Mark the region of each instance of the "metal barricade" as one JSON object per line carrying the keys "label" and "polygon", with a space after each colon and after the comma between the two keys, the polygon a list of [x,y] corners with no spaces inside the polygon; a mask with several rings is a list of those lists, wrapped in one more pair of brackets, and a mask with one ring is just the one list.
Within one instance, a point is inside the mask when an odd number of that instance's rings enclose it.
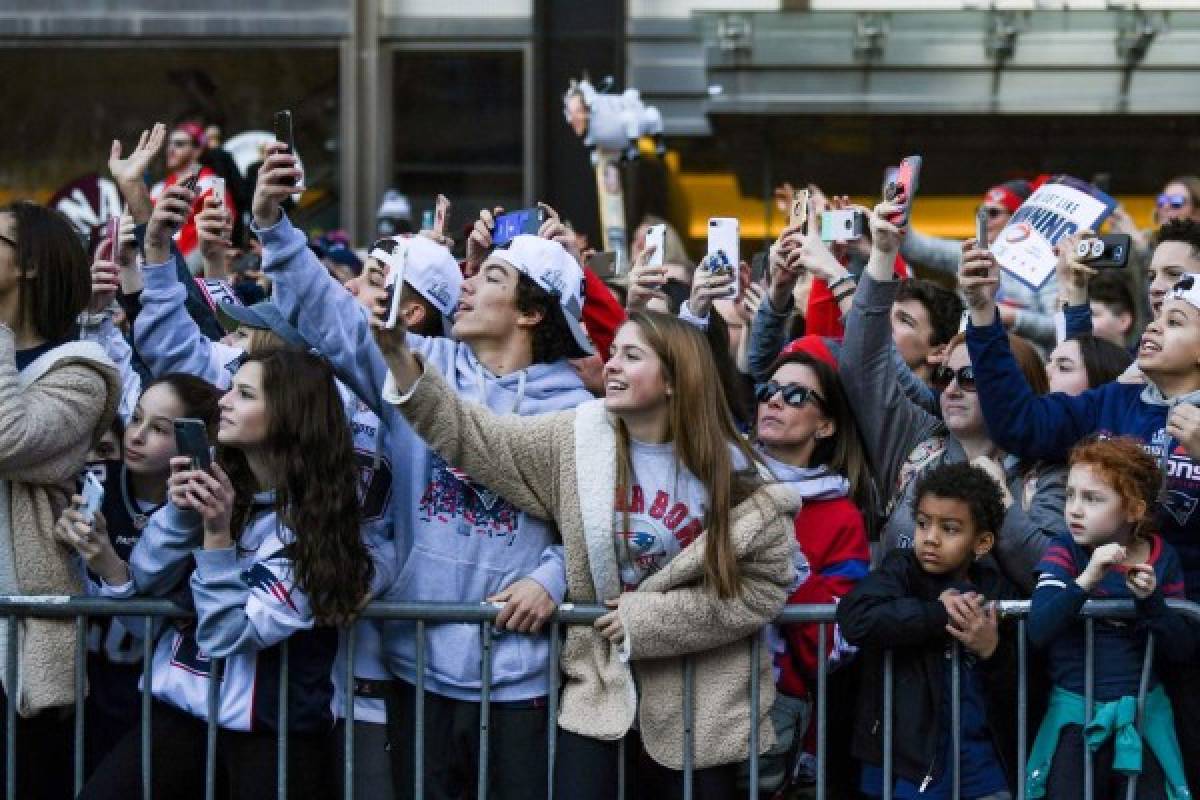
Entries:
{"label": "metal barricade", "polygon": [[[90,617],[144,618],[143,674],[145,679],[141,705],[141,749],[143,797],[152,797],[151,676],[155,619],[192,617],[194,613],[164,600],[49,596],[0,596],[0,615],[8,623],[6,686],[17,686],[17,621],[26,618],[74,619],[76,659],[73,784],[78,795],[84,780],[85,685],[87,624]],[[492,670],[492,625],[500,608],[492,604],[373,603],[362,614],[369,619],[414,621],[416,644],[415,707],[414,711],[415,797],[423,798],[426,640],[428,624],[471,623],[479,625],[482,645],[478,799],[487,800],[488,789],[490,677]],[[827,800],[829,647],[837,607],[833,605],[787,606],[776,619],[777,624],[817,623],[819,645],[816,700],[816,798]],[[563,604],[549,624],[551,654],[548,665],[547,795],[553,797],[554,765],[557,748],[558,666],[564,627],[591,624],[610,609],[604,607]],[[1028,653],[1025,627],[1030,601],[1002,601],[996,604],[999,617],[1016,619],[1018,663],[1017,742],[1017,800],[1024,800],[1029,696],[1027,669]],[[1098,618],[1130,618],[1136,614],[1132,600],[1089,600],[1081,611],[1086,626],[1085,703],[1087,719],[1091,719],[1094,689],[1094,621]],[[345,630],[344,703],[345,728],[343,789],[345,800],[354,800],[354,676],[353,628]],[[747,797],[758,798],[761,635],[751,641],[750,734]],[[277,743],[277,797],[284,800],[288,797],[288,644],[280,643],[279,713]],[[891,800],[893,792],[894,681],[892,652],[884,654],[883,719],[883,798]],[[683,796],[692,798],[694,779],[694,661],[684,657],[683,743]],[[213,659],[210,673],[205,778],[205,797],[214,800],[216,791],[217,712],[223,659]],[[959,798],[960,726],[960,649],[956,641],[952,646],[952,708],[953,798]],[[6,718],[6,798],[16,800],[16,703],[9,699]],[[1153,639],[1151,635],[1145,654],[1137,702],[1140,727],[1152,663]],[[1170,607],[1200,621],[1200,605],[1172,600]],[[1094,795],[1088,750],[1085,746],[1084,797],[1091,800]],[[624,798],[624,742],[620,743],[618,759],[619,797]],[[1137,781],[1129,781],[1127,799],[1133,800]]]}

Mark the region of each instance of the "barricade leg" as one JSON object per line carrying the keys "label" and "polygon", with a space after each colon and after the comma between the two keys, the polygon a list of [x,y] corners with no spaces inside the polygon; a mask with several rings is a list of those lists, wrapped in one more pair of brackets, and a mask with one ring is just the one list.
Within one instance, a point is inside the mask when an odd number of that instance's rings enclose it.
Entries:
{"label": "barricade leg", "polygon": [[290,725],[289,700],[289,654],[288,639],[280,642],[278,715],[277,724],[277,800],[287,800],[288,792],[288,733]]}
{"label": "barricade leg", "polygon": [[74,701],[75,710],[74,731],[74,793],[77,797],[82,790],[84,781],[84,751],[86,678],[87,668],[87,633],[88,617],[79,614],[76,618],[75,665],[75,678]]}

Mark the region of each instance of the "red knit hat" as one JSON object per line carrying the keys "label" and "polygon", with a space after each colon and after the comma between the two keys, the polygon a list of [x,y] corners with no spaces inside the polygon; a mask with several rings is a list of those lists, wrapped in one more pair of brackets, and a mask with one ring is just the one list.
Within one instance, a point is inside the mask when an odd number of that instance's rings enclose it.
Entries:
{"label": "red knit hat", "polygon": [[1033,188],[1029,182],[1024,180],[1012,180],[992,187],[984,193],[983,203],[1004,207],[1010,214],[1015,213],[1032,192]]}
{"label": "red knit hat", "polygon": [[840,349],[840,341],[816,335],[810,334],[794,340],[784,347],[780,355],[785,356],[797,353],[804,353],[826,364],[836,371],[838,367],[838,361],[833,351],[835,349]]}
{"label": "red knit hat", "polygon": [[192,121],[187,121],[179,123],[175,126],[175,130],[186,134],[193,142],[195,146],[202,147],[205,141],[205,136],[204,129],[198,122]]}

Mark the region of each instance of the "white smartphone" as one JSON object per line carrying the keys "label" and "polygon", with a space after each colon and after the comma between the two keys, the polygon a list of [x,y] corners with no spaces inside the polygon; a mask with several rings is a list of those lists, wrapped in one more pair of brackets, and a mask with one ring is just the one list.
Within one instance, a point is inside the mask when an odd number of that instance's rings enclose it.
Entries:
{"label": "white smartphone", "polygon": [[96,514],[102,508],[105,492],[104,487],[96,477],[89,471],[85,471],[83,475],[83,484],[81,492],[83,502],[80,510],[89,524],[93,522]]}
{"label": "white smartphone", "polygon": [[727,263],[727,267],[733,276],[733,282],[730,288],[729,297],[737,296],[739,287],[738,274],[740,261],[739,246],[739,221],[735,218],[710,218],[708,225],[707,256],[716,257],[717,252],[722,252]]}
{"label": "white smartphone", "polygon": [[225,200],[226,182],[224,178],[216,177],[213,181],[212,196],[216,199],[218,207],[225,208]]}
{"label": "white smartphone", "polygon": [[649,258],[648,265],[651,266],[661,267],[663,262],[665,243],[665,234],[666,228],[665,224],[657,224],[649,227],[645,236],[645,248],[655,247]]}
{"label": "white smartphone", "polygon": [[385,325],[385,329],[395,329],[399,317],[405,268],[407,261],[407,245],[397,249],[394,254],[398,253],[400,257],[390,270],[385,283],[385,287],[389,294],[389,312]]}

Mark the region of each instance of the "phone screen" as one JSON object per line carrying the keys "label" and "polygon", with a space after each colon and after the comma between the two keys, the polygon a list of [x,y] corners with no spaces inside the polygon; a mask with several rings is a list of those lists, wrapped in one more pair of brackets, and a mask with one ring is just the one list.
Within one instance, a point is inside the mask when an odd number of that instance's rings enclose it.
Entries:
{"label": "phone screen", "polygon": [[174,421],[177,451],[181,455],[191,457],[194,469],[208,469],[211,464],[211,453],[207,436],[207,428],[202,420],[191,418],[179,418]]}
{"label": "phone screen", "polygon": [[989,216],[985,209],[981,208],[977,211],[976,220],[976,234],[977,246],[981,249],[988,249],[988,226]]}
{"label": "phone screen", "polygon": [[504,214],[496,217],[492,237],[494,247],[506,245],[515,237],[523,234],[536,235],[543,220],[543,211],[539,208],[530,208]]}
{"label": "phone screen", "polygon": [[[281,110],[274,115],[273,128],[275,139],[287,145],[287,152],[294,155],[295,153],[292,112],[289,110]],[[295,179],[288,179],[286,184],[295,185]]]}

